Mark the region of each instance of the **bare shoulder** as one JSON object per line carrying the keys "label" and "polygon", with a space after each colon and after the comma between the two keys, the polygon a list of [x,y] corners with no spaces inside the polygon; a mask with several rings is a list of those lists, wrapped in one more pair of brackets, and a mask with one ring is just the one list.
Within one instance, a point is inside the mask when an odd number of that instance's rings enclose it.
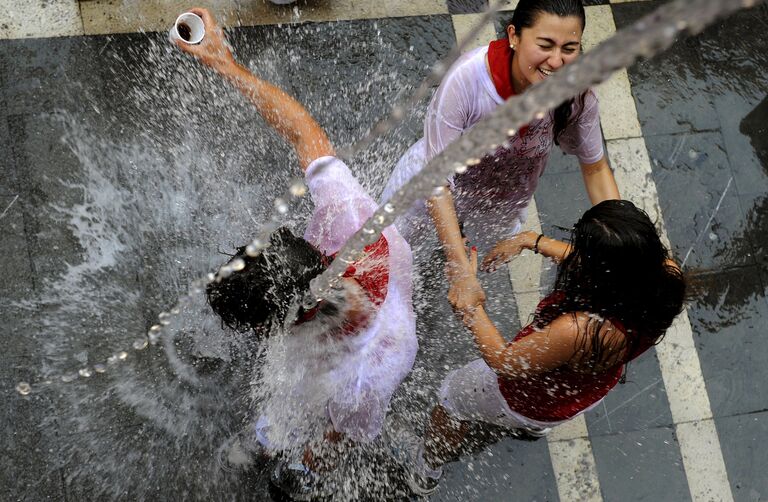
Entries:
{"label": "bare shoulder", "polygon": [[627,341],[626,334],[616,325],[608,319],[586,312],[564,313],[550,324],[550,336],[559,339],[563,343],[571,343],[574,350],[574,357],[573,361],[578,367],[583,361],[592,360],[592,353],[596,348],[602,355],[597,362],[598,367],[610,367],[623,360],[627,347]]}

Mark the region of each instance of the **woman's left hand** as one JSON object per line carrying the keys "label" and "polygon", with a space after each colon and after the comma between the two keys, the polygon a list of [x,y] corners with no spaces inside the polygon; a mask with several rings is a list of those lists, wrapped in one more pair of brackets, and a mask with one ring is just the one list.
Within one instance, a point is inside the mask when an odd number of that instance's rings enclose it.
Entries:
{"label": "woman's left hand", "polygon": [[455,263],[451,265],[454,269],[449,276],[449,284],[448,299],[455,311],[463,314],[472,311],[485,302],[485,294],[481,287],[477,278],[477,269],[478,263],[477,248],[471,247],[469,254],[469,263],[465,264]]}

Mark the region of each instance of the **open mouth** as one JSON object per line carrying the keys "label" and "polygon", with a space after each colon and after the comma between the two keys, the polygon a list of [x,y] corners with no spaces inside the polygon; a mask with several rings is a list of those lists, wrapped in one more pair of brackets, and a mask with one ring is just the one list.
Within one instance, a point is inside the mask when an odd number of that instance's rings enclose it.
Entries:
{"label": "open mouth", "polygon": [[546,78],[552,75],[553,71],[549,70],[539,67],[538,70],[541,75],[545,78]]}

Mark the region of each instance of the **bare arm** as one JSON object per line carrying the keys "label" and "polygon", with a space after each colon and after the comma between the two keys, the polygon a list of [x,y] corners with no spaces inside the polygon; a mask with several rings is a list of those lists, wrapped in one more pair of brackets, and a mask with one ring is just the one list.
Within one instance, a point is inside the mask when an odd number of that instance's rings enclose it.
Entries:
{"label": "bare arm", "polygon": [[472,333],[484,360],[498,375],[511,379],[520,379],[551,371],[570,362],[576,351],[576,338],[579,327],[571,315],[563,315],[539,332],[535,332],[510,344],[504,339],[481,305],[475,309],[466,311],[463,316],[463,322]]}
{"label": "bare arm", "polygon": [[567,243],[554,239],[545,236],[532,231],[526,231],[518,234],[509,239],[503,240],[497,243],[494,247],[485,257],[481,266],[482,270],[489,272],[495,271],[501,265],[506,263],[514,257],[518,255],[525,249],[532,250],[535,248],[541,254],[560,264],[570,251],[570,247]]}
{"label": "bare arm", "polygon": [[464,308],[477,305],[484,302],[486,298],[475,272],[471,271],[471,267],[466,253],[464,240],[461,233],[451,193],[447,189],[444,194],[429,199],[427,204],[430,215],[434,222],[439,239],[443,246],[446,258],[447,277],[451,285],[452,301],[457,308]]}
{"label": "bare arm", "polygon": [[312,161],[320,157],[336,154],[325,132],[302,105],[289,95],[275,86],[257,77],[244,67],[236,62],[225,41],[224,34],[209,11],[201,8],[195,8],[190,11],[201,17],[205,23],[206,35],[200,44],[192,45],[179,41],[175,42],[183,51],[192,55],[221,75],[232,84],[244,95],[248,98],[269,125],[275,129],[284,139],[292,145],[296,152],[303,170],[307,168]]}
{"label": "bare arm", "polygon": [[605,200],[620,199],[620,194],[611,169],[604,155],[601,159],[594,163],[588,164],[581,164],[581,170],[586,190],[593,205],[597,204]]}

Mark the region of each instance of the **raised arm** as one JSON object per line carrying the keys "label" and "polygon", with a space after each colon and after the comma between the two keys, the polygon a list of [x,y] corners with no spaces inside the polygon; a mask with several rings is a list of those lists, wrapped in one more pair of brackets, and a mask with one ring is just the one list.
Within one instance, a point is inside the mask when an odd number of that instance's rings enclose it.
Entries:
{"label": "raised arm", "polygon": [[583,178],[586,190],[593,205],[597,204],[605,200],[620,199],[619,191],[611,169],[604,155],[599,161],[589,164],[580,164]]}
{"label": "raised arm", "polygon": [[272,127],[288,142],[292,145],[296,152],[303,170],[307,168],[312,161],[322,156],[333,156],[335,152],[325,132],[302,105],[284,91],[252,74],[249,70],[236,62],[226,42],[224,34],[209,11],[200,7],[189,10],[202,18],[205,24],[206,34],[201,44],[191,45],[178,40],[175,43],[185,52],[189,53],[221,75],[250,100],[268,124]]}
{"label": "raised arm", "polygon": [[[456,301],[456,287],[452,281],[449,291],[449,300],[467,328],[471,331],[484,360],[497,374],[511,379],[524,378],[551,370],[568,362],[573,356],[575,349],[574,341],[579,328],[570,316],[561,316],[540,332],[533,333],[514,343],[508,344],[487,314],[482,303],[469,306],[459,306]],[[477,266],[477,250],[471,249],[466,274],[475,274]]]}

